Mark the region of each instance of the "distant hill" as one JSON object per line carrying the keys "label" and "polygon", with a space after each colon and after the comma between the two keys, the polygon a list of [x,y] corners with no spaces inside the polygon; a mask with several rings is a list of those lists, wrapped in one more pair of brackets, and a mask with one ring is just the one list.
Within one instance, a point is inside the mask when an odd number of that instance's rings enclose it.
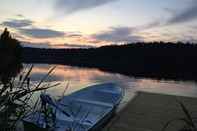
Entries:
{"label": "distant hill", "polygon": [[104,46],[99,48],[79,49],[50,49],[28,48],[23,48],[23,62],[28,63],[42,63],[63,64],[75,66],[97,68],[107,71],[112,72],[120,73],[131,76],[140,77],[148,77],[160,79],[180,79],[197,80],[197,45],[193,44],[177,43],[173,43],[155,42],[153,43],[140,43],[130,44],[118,46]]}

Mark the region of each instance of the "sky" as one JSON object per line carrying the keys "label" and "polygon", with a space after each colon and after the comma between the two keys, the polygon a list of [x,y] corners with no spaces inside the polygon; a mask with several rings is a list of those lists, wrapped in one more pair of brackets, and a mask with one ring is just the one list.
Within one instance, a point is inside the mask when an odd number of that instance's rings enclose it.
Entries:
{"label": "sky", "polygon": [[67,47],[97,47],[105,45],[137,42],[142,41],[146,42],[155,41],[159,41],[174,42],[178,41],[189,42],[197,42],[197,0],[0,0],[0,31],[1,33],[6,26],[11,33],[12,36],[21,41],[25,46],[66,48]]}

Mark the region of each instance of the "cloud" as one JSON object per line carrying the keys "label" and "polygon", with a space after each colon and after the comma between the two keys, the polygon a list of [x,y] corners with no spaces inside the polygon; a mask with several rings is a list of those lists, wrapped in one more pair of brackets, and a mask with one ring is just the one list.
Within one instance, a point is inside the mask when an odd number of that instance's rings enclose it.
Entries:
{"label": "cloud", "polygon": [[93,8],[104,5],[108,3],[116,1],[117,0],[57,0],[56,5],[56,9],[59,11],[64,11],[62,12],[68,14],[77,12],[83,10],[85,10]]}
{"label": "cloud", "polygon": [[152,29],[153,28],[162,26],[164,24],[160,21],[154,21],[152,22],[147,24],[143,26],[141,26],[141,28],[142,30],[147,29]]}
{"label": "cloud", "polygon": [[174,15],[177,13],[177,10],[170,8],[166,8],[168,7],[164,8],[164,12],[165,10],[167,14],[168,13]]}
{"label": "cloud", "polygon": [[192,1],[187,8],[183,10],[178,12],[168,20],[167,24],[176,24],[188,22],[192,21],[196,19],[197,19],[197,0],[192,0]]}
{"label": "cloud", "polygon": [[27,47],[40,48],[93,48],[96,46],[89,45],[75,44],[66,44],[68,43],[62,44],[53,44],[53,45],[47,42],[37,43],[39,42],[36,43],[24,41],[22,41],[21,44],[23,47]]}
{"label": "cloud", "polygon": [[[65,36],[65,33],[63,32],[50,29],[40,28],[34,26],[34,24],[35,22],[31,20],[27,19],[11,19],[6,21],[5,21],[0,24],[0,25],[16,29],[17,31],[23,35],[35,38],[53,38]],[[19,13],[17,16],[23,17],[25,16],[20,15]]]}
{"label": "cloud", "polygon": [[26,29],[22,28],[24,29],[19,29],[19,32],[27,36],[35,38],[52,38],[61,37],[65,36],[65,33],[63,32],[49,29],[39,28],[24,28]]}
{"label": "cloud", "polygon": [[36,43],[24,41],[21,41],[21,45],[24,47],[28,47],[39,48],[52,48],[52,45],[46,42],[44,43],[45,42],[41,43]]}
{"label": "cloud", "polygon": [[158,20],[155,20],[151,22],[143,25],[132,27],[113,27],[108,30],[92,35],[91,38],[92,38],[96,41],[93,43],[100,43],[102,41],[110,42],[114,43],[123,42],[129,43],[127,42],[135,42],[144,41],[144,37],[136,34],[142,32],[146,30],[160,27],[164,25],[165,24]]}
{"label": "cloud", "polygon": [[12,20],[8,20],[1,23],[1,25],[13,28],[18,28],[30,26],[34,23],[33,21],[26,19],[19,19],[21,20],[17,19],[10,19]]}
{"label": "cloud", "polygon": [[139,36],[135,35],[136,28],[135,30],[135,28],[123,27],[114,27],[110,29],[110,30],[99,33],[92,36],[95,39],[103,41],[112,42],[135,42],[143,40],[143,38]]}
{"label": "cloud", "polygon": [[72,34],[67,34],[68,37],[76,38],[77,37],[84,37],[80,34],[70,33]]}
{"label": "cloud", "polygon": [[70,44],[64,43],[66,44],[59,44],[53,45],[53,47],[64,48],[93,48],[96,46],[89,45],[75,44]]}
{"label": "cloud", "polygon": [[16,16],[20,18],[24,18],[24,15],[20,14],[16,14]]}
{"label": "cloud", "polygon": [[149,23],[139,26],[134,27],[133,30],[138,31],[142,31],[154,28],[160,27],[164,25],[164,23],[158,20],[154,20],[156,21],[153,21]]}

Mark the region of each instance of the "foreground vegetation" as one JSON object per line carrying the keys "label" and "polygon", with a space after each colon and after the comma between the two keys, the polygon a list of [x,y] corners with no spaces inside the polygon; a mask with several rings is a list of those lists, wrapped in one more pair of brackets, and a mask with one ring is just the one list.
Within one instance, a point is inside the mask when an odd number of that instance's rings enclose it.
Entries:
{"label": "foreground vegetation", "polygon": [[29,113],[33,112],[37,106],[36,101],[34,106],[32,103],[32,97],[34,93],[40,91],[45,90],[54,86],[57,86],[58,84],[51,85],[47,84],[47,85],[43,84],[44,80],[48,78],[50,74],[54,69],[54,68],[50,69],[48,73],[40,81],[40,82],[35,85],[31,83],[30,75],[33,68],[33,66],[27,69],[23,69],[22,63],[21,62],[21,58],[22,48],[20,44],[16,39],[12,38],[10,34],[6,28],[0,37],[0,57],[2,61],[0,65],[0,131],[14,131],[18,128],[17,127],[24,117]]}
{"label": "foreground vegetation", "polygon": [[0,131],[14,131],[18,123],[28,114],[34,111],[37,107],[37,102],[34,103],[36,104],[31,104],[35,102],[32,99],[34,93],[40,91],[45,90],[58,85],[58,83],[53,85],[45,84],[43,84],[44,80],[47,79],[47,78],[54,69],[55,68],[50,69],[50,70],[46,76],[41,79],[39,83],[35,85],[30,82],[30,74],[33,68],[33,66],[31,66],[27,71],[27,72],[23,74],[18,77],[14,77],[9,80],[10,81],[5,84],[1,83],[0,86]]}

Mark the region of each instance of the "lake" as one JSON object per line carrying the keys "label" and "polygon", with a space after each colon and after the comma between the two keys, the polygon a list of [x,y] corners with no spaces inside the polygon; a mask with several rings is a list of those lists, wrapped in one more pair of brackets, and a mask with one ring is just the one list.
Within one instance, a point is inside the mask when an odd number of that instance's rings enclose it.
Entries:
{"label": "lake", "polygon": [[[51,68],[55,66],[56,66],[56,68],[47,80],[45,80],[45,84],[48,84],[61,83],[59,86],[49,89],[48,92],[50,94],[55,98],[58,98],[62,96],[65,90],[65,94],[68,94],[76,91],[91,85],[102,83],[110,82],[118,84],[118,85],[124,89],[125,94],[124,98],[122,102],[122,106],[124,106],[130,99],[134,97],[136,92],[141,91],[149,92],[154,93],[158,93],[174,95],[183,96],[197,97],[197,83],[193,81],[184,81],[162,80],[156,80],[145,78],[139,78],[131,77],[119,74],[105,72],[98,70],[100,69],[88,68],[84,68],[74,67],[63,65],[58,65],[38,64],[34,64],[34,67],[31,75],[31,79],[33,83],[37,83],[49,70]],[[25,67],[31,66],[29,65],[25,65]],[[68,84],[68,88],[66,90],[66,88]]]}

